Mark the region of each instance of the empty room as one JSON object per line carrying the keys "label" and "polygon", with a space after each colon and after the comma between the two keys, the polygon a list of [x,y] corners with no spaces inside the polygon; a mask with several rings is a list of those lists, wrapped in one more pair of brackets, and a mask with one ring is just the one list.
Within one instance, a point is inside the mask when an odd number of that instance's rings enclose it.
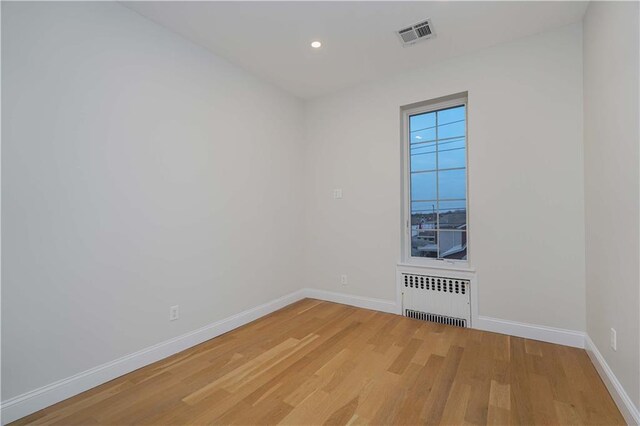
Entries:
{"label": "empty room", "polygon": [[1,425],[420,425],[640,425],[640,2],[636,1],[1,1]]}

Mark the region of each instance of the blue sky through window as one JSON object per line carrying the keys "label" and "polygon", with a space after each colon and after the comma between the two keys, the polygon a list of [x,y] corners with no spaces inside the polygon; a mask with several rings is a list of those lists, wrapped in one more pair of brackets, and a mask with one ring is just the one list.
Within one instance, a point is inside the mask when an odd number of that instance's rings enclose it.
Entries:
{"label": "blue sky through window", "polygon": [[412,200],[441,200],[466,198],[466,154],[465,105],[457,107],[410,116],[411,182],[411,190]]}

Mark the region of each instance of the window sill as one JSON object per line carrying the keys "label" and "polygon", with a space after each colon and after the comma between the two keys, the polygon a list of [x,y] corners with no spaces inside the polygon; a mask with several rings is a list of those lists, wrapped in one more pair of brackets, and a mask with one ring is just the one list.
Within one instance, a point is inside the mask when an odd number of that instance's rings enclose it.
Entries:
{"label": "window sill", "polygon": [[451,263],[433,264],[414,263],[404,262],[400,262],[396,264],[398,268],[413,268],[427,270],[451,271],[458,272],[471,273],[475,273],[476,269],[464,263],[460,264]]}

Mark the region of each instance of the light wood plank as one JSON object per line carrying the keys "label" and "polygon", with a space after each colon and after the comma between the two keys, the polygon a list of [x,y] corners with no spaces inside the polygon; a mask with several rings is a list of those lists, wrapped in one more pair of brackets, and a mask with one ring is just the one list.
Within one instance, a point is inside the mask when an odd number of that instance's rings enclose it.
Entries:
{"label": "light wood plank", "polygon": [[134,425],[238,424],[247,425],[286,424],[292,425],[435,424],[459,425],[474,424],[508,425],[513,424],[594,424],[623,425],[624,421],[584,350],[474,330],[456,328],[338,304],[306,299],[231,332],[117,379],[17,421],[15,425]]}

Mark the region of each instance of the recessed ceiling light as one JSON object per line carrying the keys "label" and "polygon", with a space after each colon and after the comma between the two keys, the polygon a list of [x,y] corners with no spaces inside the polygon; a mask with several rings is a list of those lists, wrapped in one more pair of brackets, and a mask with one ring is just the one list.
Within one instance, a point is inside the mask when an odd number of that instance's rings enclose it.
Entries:
{"label": "recessed ceiling light", "polygon": [[316,49],[321,47],[322,45],[323,44],[319,41],[314,41],[311,43],[311,47],[315,48]]}

